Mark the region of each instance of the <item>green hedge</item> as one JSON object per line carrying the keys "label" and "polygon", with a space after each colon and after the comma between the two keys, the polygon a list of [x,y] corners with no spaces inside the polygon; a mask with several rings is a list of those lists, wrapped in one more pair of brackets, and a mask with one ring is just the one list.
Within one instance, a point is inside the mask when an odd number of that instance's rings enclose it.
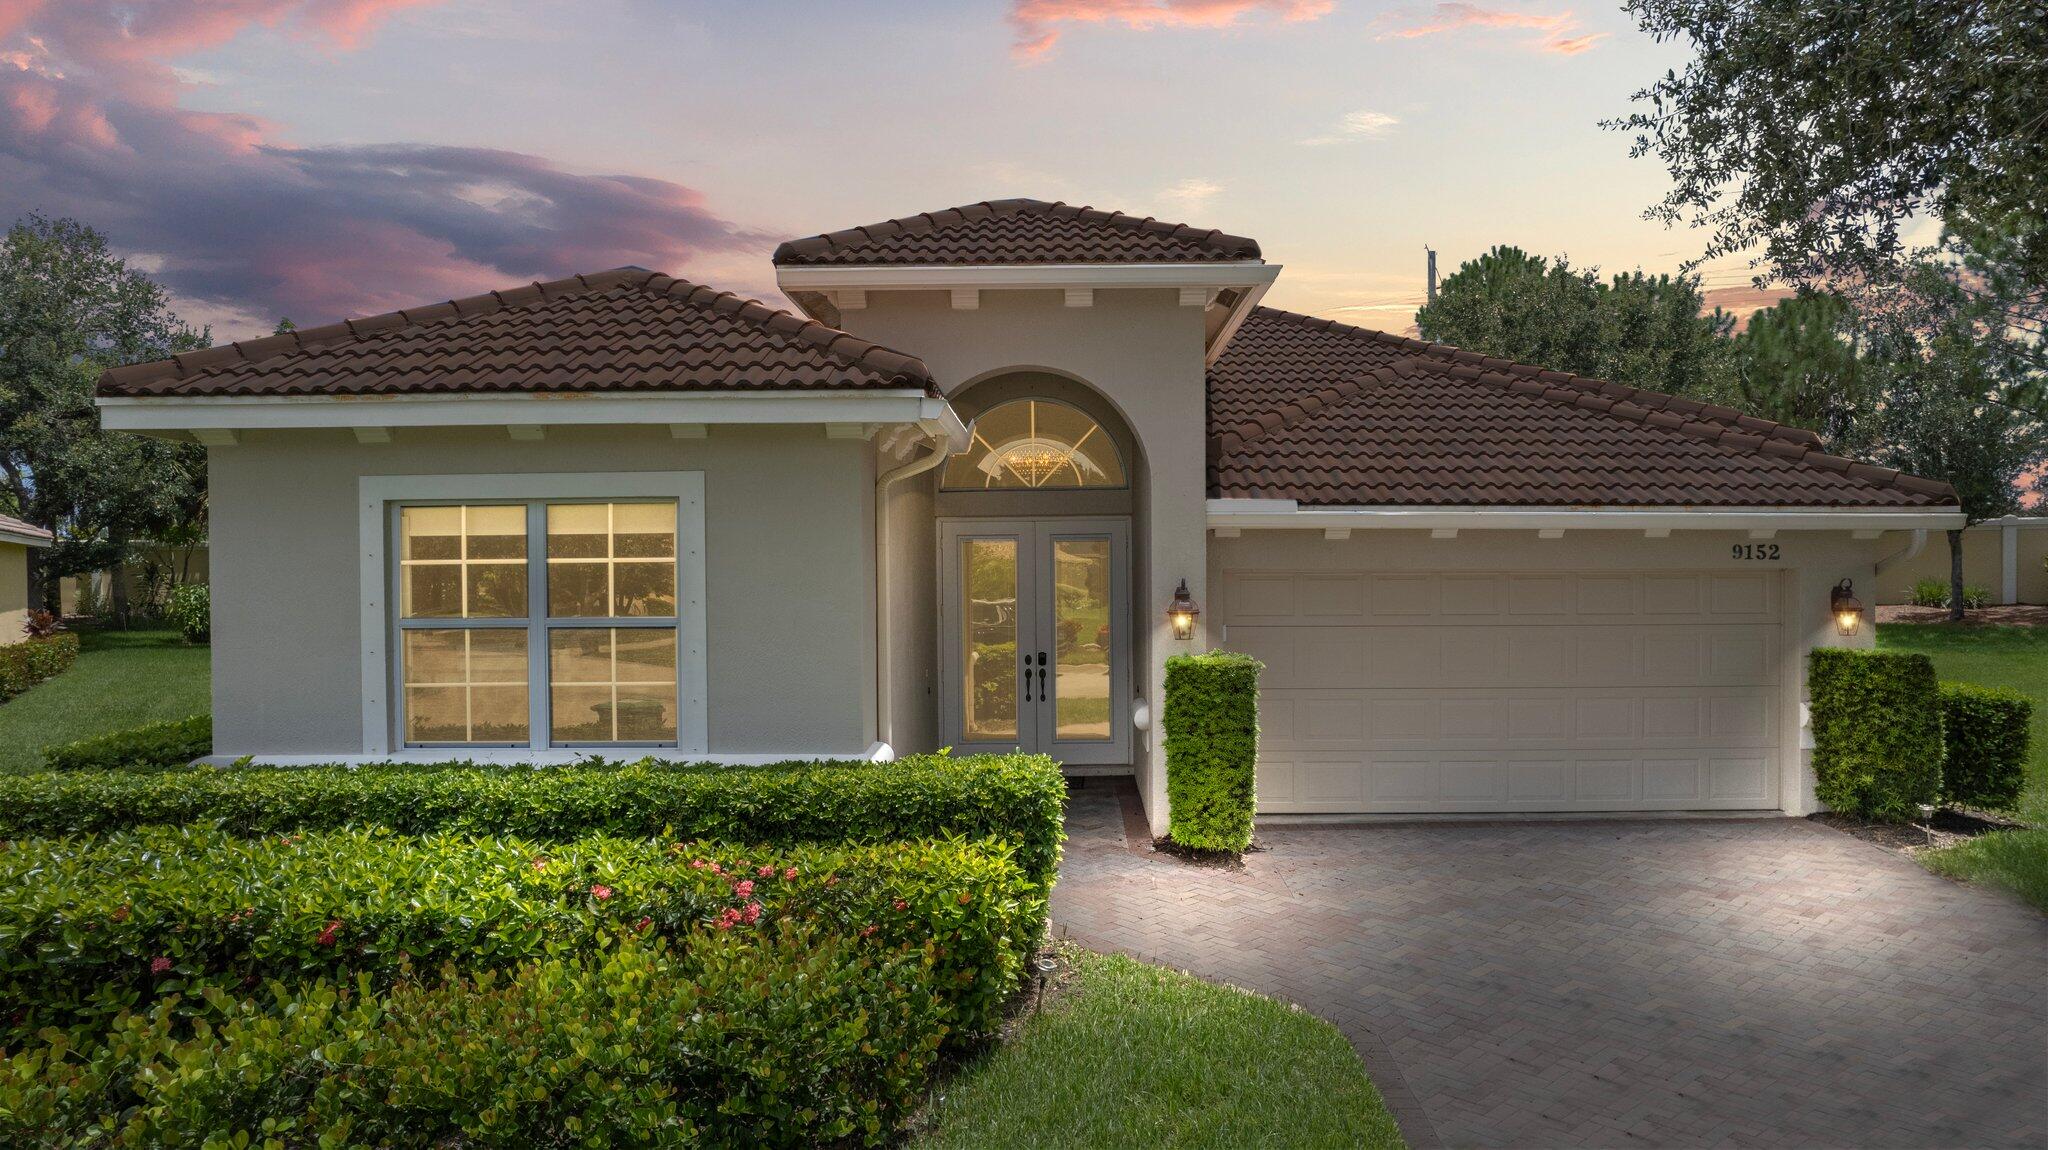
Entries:
{"label": "green hedge", "polygon": [[1946,752],[1942,775],[1944,801],[1980,808],[2007,809],[2015,805],[2024,787],[2033,704],[2030,698],[2016,691],[1961,683],[1942,683],[1939,687]]}
{"label": "green hedge", "polygon": [[0,646],[0,702],[4,702],[70,668],[75,661],[79,651],[79,639],[75,633],[64,632]]}
{"label": "green hedge", "polygon": [[92,769],[118,769],[139,770],[181,768],[212,752],[212,716],[197,715],[183,719],[157,722],[44,748],[42,766],[47,770],[69,771]]}
{"label": "green hedge", "polygon": [[1915,817],[1917,805],[1939,802],[1944,750],[1938,685],[1931,661],[1923,654],[1820,648],[1809,654],[1808,686],[1814,741],[1815,796],[1836,812],[1873,819],[1899,821]]}
{"label": "green hedge", "polygon": [[0,1061],[0,1142],[10,1146],[139,1145],[547,1145],[833,1146],[891,1144],[904,1115],[918,1104],[947,1029],[937,950],[931,943],[891,947],[784,926],[747,940],[701,933],[674,947],[625,940],[579,955],[524,962],[501,972],[405,980],[384,991],[324,980],[239,1001],[212,990],[214,1026],[193,1035],[171,1009],[122,1017],[105,1039],[79,1050],[58,1036]]}
{"label": "green hedge", "polygon": [[473,971],[589,949],[605,934],[634,930],[672,938],[697,928],[752,931],[781,920],[801,921],[890,945],[935,942],[942,949],[936,976],[960,1030],[985,1031],[1018,981],[1024,960],[1043,934],[1044,900],[1001,843],[953,840],[772,851],[601,836],[558,843],[452,835],[412,838],[377,829],[245,839],[212,828],[184,827],[118,833],[107,837],[18,841],[0,852],[0,1046],[48,1026],[92,1028],[163,996],[211,986],[240,990],[263,982],[365,974],[381,985],[409,960],[429,966],[452,960]]}
{"label": "green hedge", "polygon": [[597,833],[778,844],[886,841],[951,835],[1004,839],[1015,848],[1020,865],[1043,890],[1049,890],[1058,869],[1065,784],[1057,764],[1041,755],[971,756],[924,755],[887,763],[804,763],[749,767],[640,763],[538,768],[482,768],[460,765],[201,769],[163,773],[104,771],[0,777],[0,838],[99,833],[146,825],[206,822],[243,835],[331,829],[349,825],[380,826],[411,834],[462,832],[557,840]]}
{"label": "green hedge", "polygon": [[1169,812],[1168,836],[1177,844],[1196,849],[1241,852],[1250,846],[1255,805],[1255,774],[1258,734],[1257,685],[1262,664],[1248,656],[1224,651],[1197,655],[1178,655],[1167,658],[1164,694],[1164,726]]}

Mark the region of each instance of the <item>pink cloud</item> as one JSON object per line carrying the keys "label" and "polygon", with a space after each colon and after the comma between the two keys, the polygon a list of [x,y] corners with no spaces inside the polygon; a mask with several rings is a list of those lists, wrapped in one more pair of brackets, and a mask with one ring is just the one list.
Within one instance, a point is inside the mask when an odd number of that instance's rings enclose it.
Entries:
{"label": "pink cloud", "polygon": [[1375,22],[1382,28],[1376,39],[1411,39],[1456,33],[1469,29],[1519,31],[1537,33],[1526,45],[1535,50],[1568,56],[1582,53],[1609,36],[1605,33],[1578,34],[1578,20],[1570,10],[1547,12],[1489,8],[1467,2],[1444,2],[1427,9],[1414,9],[1386,14]]}
{"label": "pink cloud", "polygon": [[1137,32],[1165,28],[1227,28],[1257,11],[1290,23],[1316,20],[1334,10],[1335,0],[1013,0],[1008,20],[1016,34],[1012,55],[1027,61],[1042,59],[1055,47],[1065,24],[1116,24]]}
{"label": "pink cloud", "polygon": [[[385,17],[420,0],[130,0],[0,0],[0,212],[11,218],[32,210],[71,215],[104,230],[120,249],[148,256],[154,275],[196,313],[268,320],[284,313],[309,324],[513,283],[632,263],[680,273],[706,254],[766,248],[771,238],[724,221],[689,187],[643,176],[575,174],[540,156],[500,150],[400,143],[305,148],[284,140],[277,124],[246,114],[193,111],[177,104],[183,86],[169,66],[179,54],[223,44],[250,28],[277,27],[339,51],[360,43]],[[18,51],[28,65],[5,66]]]}
{"label": "pink cloud", "polygon": [[1541,50],[1557,54],[1570,56],[1589,50],[1602,40],[1608,38],[1609,33],[1593,33],[1572,37],[1557,37],[1547,41],[1542,45]]}

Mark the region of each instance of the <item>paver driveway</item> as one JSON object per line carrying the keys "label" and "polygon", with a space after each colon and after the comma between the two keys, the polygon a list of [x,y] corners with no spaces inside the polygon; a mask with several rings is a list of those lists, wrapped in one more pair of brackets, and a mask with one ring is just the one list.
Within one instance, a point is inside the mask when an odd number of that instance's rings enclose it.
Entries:
{"label": "paver driveway", "polygon": [[2048,919],[2003,895],[1956,885],[1854,838],[1799,820],[1265,826],[1243,871],[1197,868],[1129,848],[1118,791],[1097,782],[1072,793],[1066,858],[1052,904],[1056,930],[1086,945],[1121,951],[1294,1001],[1339,1024],[1358,1046],[1414,1146],[1910,1146],[2039,1145],[2048,1138]]}

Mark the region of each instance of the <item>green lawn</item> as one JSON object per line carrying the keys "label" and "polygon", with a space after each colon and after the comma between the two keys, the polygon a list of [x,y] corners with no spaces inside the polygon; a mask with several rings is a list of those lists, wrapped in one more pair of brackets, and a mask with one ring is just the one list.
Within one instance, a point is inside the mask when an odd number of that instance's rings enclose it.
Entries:
{"label": "green lawn", "polygon": [[1885,624],[1876,629],[1879,649],[1925,653],[1931,658],[1940,679],[2011,688],[2030,696],[2034,702],[2027,792],[2020,805],[2029,822],[2048,823],[2048,628],[2035,627],[1928,624]]}
{"label": "green lawn", "polygon": [[1020,1027],[1015,1037],[947,1082],[927,1117],[928,1133],[912,1144],[919,1149],[1035,1147],[1114,1148],[1402,1147],[1396,1125],[1347,1040],[1329,1023],[1275,1001],[1116,956],[1069,952],[1077,963],[1072,983]]}
{"label": "green lawn", "polygon": [[81,629],[81,655],[71,669],[0,706],[0,772],[18,773],[38,768],[42,747],[159,720],[181,718],[210,711],[210,648],[186,645],[177,632]]}
{"label": "green lawn", "polygon": [[2027,790],[2020,802],[2020,816],[2038,829],[1988,834],[1951,847],[1921,853],[1916,857],[1937,874],[2009,888],[2042,910],[2048,911],[2048,829],[2039,829],[2048,822],[2048,628],[1923,624],[1888,624],[1877,628],[1880,649],[1919,652],[1930,656],[1941,679],[2012,688],[2030,696],[2035,702],[2031,732]]}

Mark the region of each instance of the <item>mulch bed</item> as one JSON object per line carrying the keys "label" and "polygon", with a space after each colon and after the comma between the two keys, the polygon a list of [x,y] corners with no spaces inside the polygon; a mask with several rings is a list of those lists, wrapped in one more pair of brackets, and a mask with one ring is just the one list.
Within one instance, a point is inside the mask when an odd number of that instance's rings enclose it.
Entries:
{"label": "mulch bed", "polygon": [[[2048,606],[2019,604],[1995,606],[1966,611],[1963,625],[1997,625],[2048,626]],[[1876,609],[1877,623],[1948,623],[1949,611],[1947,607],[1923,607],[1907,605],[1883,605]]]}
{"label": "mulch bed", "polygon": [[2020,828],[2025,825],[1995,813],[1942,808],[1926,823],[1874,823],[1832,812],[1822,812],[1808,816],[1810,820],[1854,836],[1885,849],[1910,856],[1925,850],[1951,846],[1986,833]]}
{"label": "mulch bed", "polygon": [[[1233,870],[1242,870],[1244,866],[1243,856],[1231,851],[1202,849],[1182,845],[1167,837],[1152,839],[1152,849],[1157,853],[1171,856],[1184,863],[1200,867]],[[1247,848],[1246,855],[1266,849],[1255,841]]]}

